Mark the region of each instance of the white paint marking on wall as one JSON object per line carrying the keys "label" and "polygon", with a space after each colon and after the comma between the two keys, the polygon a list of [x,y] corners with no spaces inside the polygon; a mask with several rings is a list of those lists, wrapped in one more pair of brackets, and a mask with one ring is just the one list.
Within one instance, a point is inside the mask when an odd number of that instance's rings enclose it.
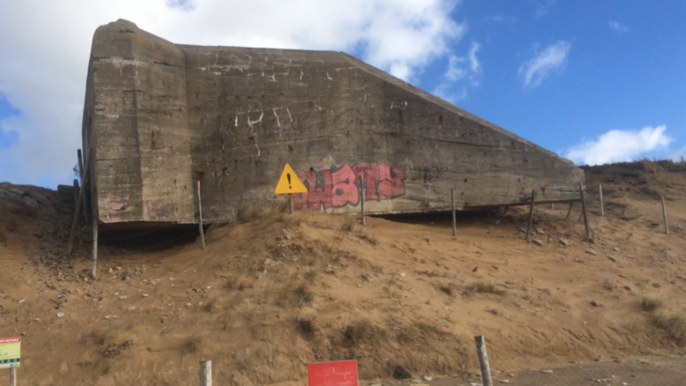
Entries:
{"label": "white paint marking on wall", "polygon": [[235,127],[238,127],[238,113],[237,111],[235,118]]}
{"label": "white paint marking on wall", "polygon": [[302,81],[304,73],[301,69],[300,72],[300,81]]}
{"label": "white paint marking on wall", "polygon": [[327,71],[326,73],[327,78],[329,81],[333,81],[334,79],[330,77],[329,73]]}
{"label": "white paint marking on wall", "polygon": [[275,108],[274,110],[273,108],[273,113],[276,118],[278,127],[281,127],[280,122],[278,115]]}
{"label": "white paint marking on wall", "polygon": [[277,82],[276,77],[276,73],[272,73],[274,74],[269,78],[270,80],[268,81],[273,82]]}
{"label": "white paint marking on wall", "polygon": [[212,73],[216,76],[221,76],[221,72],[214,72]]}
{"label": "white paint marking on wall", "polygon": [[289,108],[286,108],[291,124],[293,121],[292,116],[290,112]]}
{"label": "white paint marking on wall", "polygon": [[254,121],[251,121],[250,118],[249,113],[247,117],[247,122],[250,127],[252,128],[254,123],[255,124],[259,123],[262,121],[264,113],[262,111],[258,120]]}

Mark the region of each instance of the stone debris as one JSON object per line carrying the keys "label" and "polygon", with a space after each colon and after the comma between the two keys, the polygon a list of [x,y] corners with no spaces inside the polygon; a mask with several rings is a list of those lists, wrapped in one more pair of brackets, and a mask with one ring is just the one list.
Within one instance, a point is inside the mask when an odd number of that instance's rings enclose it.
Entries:
{"label": "stone debris", "polygon": [[590,249],[586,250],[586,253],[591,255],[595,255],[597,254],[594,250]]}
{"label": "stone debris", "polygon": [[607,258],[612,261],[615,262],[618,260],[613,256],[609,255],[608,254]]}
{"label": "stone debris", "polygon": [[61,312],[59,312],[56,314],[57,318],[61,318],[65,316],[65,313]]}
{"label": "stone debris", "polygon": [[558,241],[560,245],[564,247],[568,247],[570,246],[570,242],[567,240],[563,238],[558,238]]}
{"label": "stone debris", "polygon": [[542,373],[551,374],[555,371],[548,369],[545,370],[541,370]]}

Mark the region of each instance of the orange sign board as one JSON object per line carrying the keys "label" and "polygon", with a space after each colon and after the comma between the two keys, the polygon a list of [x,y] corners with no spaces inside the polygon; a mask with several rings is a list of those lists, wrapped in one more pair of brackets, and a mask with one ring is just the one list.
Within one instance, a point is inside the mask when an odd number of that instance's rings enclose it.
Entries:
{"label": "orange sign board", "polygon": [[275,189],[274,194],[280,194],[306,193],[308,191],[304,184],[299,179],[294,171],[289,164],[286,164],[279,180]]}

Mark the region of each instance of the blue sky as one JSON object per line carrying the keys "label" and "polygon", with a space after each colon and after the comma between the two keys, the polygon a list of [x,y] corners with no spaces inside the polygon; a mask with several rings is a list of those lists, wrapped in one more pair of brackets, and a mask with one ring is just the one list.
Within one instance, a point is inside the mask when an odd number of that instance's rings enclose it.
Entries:
{"label": "blue sky", "polygon": [[686,62],[686,1],[669,0],[655,1],[619,0],[347,0],[344,7],[339,0],[256,0],[249,2],[234,0],[133,0],[101,1],[71,0],[0,2],[0,181],[36,184],[53,188],[59,183],[70,184],[80,141],[80,129],[90,44],[93,32],[100,25],[125,17],[142,28],[177,43],[336,50],[344,51],[442,97],[460,107],[578,163],[605,163],[643,158],[678,158],[686,153],[686,79],[683,75]]}
{"label": "blue sky", "polygon": [[[562,155],[567,155],[570,147],[584,141],[597,141],[600,136],[612,130],[636,131],[648,127],[667,126],[663,134],[672,139],[668,146],[659,146],[630,156],[634,158],[643,156],[661,158],[673,156],[686,144],[686,25],[686,1],[590,1],[576,0],[554,2],[494,1],[464,2],[455,11],[455,18],[462,16],[469,20],[469,31],[456,50],[463,53],[473,41],[481,45],[478,56],[482,70],[479,85],[470,87],[463,98],[453,98],[457,105]],[[525,86],[520,69],[523,63],[561,42],[568,48],[565,60],[550,70],[538,85]],[[434,74],[427,72],[421,76],[422,83],[430,85]]]}

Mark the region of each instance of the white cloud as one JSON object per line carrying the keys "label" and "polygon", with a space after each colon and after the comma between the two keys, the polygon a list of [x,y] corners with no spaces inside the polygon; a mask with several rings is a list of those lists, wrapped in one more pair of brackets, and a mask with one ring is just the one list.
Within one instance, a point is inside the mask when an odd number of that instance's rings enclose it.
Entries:
{"label": "white cloud", "polygon": [[81,121],[88,61],[92,36],[97,27],[120,18],[131,20],[141,28],[174,42],[186,44],[339,50],[354,53],[367,62],[409,81],[428,64],[449,54],[449,45],[462,37],[467,27],[449,18],[460,0],[349,0],[344,3],[334,0],[249,1],[229,0],[176,0],[154,1],[124,0],[74,2],[69,0],[40,1],[36,0],[3,2],[0,14],[0,92],[21,112],[19,116],[0,122],[0,130],[17,134],[18,142],[9,149],[0,149],[0,179],[20,183],[38,183],[54,187],[58,183],[69,183],[75,161],[75,149],[80,147]]}
{"label": "white cloud", "polygon": [[572,147],[566,152],[564,156],[579,164],[595,165],[616,162],[625,162],[634,160],[639,157],[643,156],[652,151],[666,149],[672,140],[665,134],[666,126],[662,125],[655,127],[646,127],[640,130],[612,130],[602,135],[595,141],[587,141]]}
{"label": "white cloud", "polygon": [[533,58],[522,63],[519,69],[519,74],[522,78],[524,87],[529,88],[537,87],[549,76],[556,71],[560,70],[567,63],[567,58],[571,49],[571,42],[560,41],[547,47],[543,50],[537,53]]}
{"label": "white cloud", "polygon": [[629,32],[629,28],[625,26],[624,26],[619,23],[615,21],[608,21],[609,26],[616,32],[620,33],[625,33]]}
{"label": "white cloud", "polygon": [[470,67],[472,74],[478,74],[481,72],[481,68],[480,64],[476,55],[481,48],[481,45],[477,43],[472,43],[472,44],[470,48],[468,56],[469,58]]}
{"label": "white cloud", "polygon": [[444,75],[444,80],[432,93],[449,101],[453,102],[466,98],[469,87],[478,87],[482,72],[481,64],[478,59],[477,55],[482,45],[473,41],[465,58],[454,55],[450,55],[448,63],[448,67]]}
{"label": "white cloud", "polygon": [[549,13],[554,6],[557,2],[557,0],[530,0],[529,3],[533,5],[535,9],[535,17],[541,17]]}
{"label": "white cloud", "polygon": [[487,17],[482,21],[488,22],[505,23],[509,24],[514,23],[518,20],[516,18],[512,16],[501,14],[496,14],[498,15]]}

